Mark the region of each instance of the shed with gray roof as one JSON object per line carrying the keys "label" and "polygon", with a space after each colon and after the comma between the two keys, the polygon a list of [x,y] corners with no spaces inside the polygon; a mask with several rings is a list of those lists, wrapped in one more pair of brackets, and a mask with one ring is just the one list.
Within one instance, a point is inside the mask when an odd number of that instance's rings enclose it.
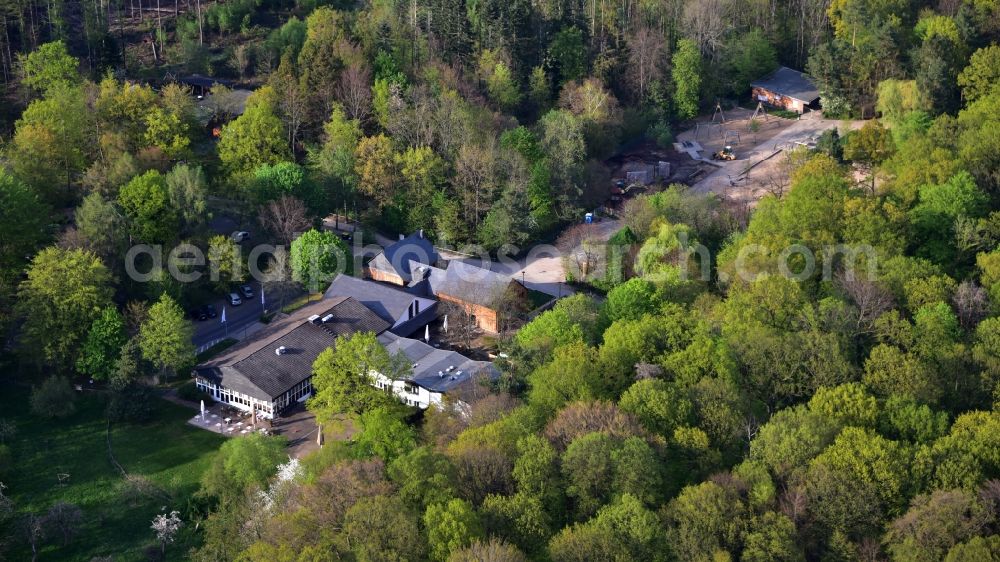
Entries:
{"label": "shed with gray roof", "polygon": [[803,73],[787,67],[781,66],[771,74],[761,79],[751,82],[751,89],[754,100],[791,111],[802,113],[808,107],[817,103],[820,97],[819,91],[812,78]]}
{"label": "shed with gray roof", "polygon": [[431,242],[426,238],[421,230],[399,240],[387,246],[366,265],[366,271],[372,279],[402,286],[409,284],[412,279],[410,264],[414,262],[433,265],[439,260],[439,255]]}

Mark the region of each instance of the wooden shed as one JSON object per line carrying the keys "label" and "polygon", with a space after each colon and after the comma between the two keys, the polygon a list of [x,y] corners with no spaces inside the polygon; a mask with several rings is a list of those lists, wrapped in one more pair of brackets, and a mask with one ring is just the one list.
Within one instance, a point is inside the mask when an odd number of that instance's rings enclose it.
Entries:
{"label": "wooden shed", "polygon": [[751,83],[752,95],[754,100],[782,109],[802,113],[808,108],[818,108],[819,92],[811,77],[801,72],[782,66],[766,77]]}

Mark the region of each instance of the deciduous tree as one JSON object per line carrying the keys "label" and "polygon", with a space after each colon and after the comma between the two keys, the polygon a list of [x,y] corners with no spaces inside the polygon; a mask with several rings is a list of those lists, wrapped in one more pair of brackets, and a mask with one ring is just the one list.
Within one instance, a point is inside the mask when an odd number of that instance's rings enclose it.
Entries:
{"label": "deciduous tree", "polygon": [[50,376],[32,391],[30,402],[32,412],[39,416],[50,418],[64,418],[76,412],[75,399],[75,391],[66,377],[56,376]]}
{"label": "deciduous tree", "polygon": [[452,552],[468,546],[478,539],[483,538],[483,532],[479,518],[471,504],[463,500],[453,499],[446,503],[429,505],[423,519],[426,528],[430,555],[433,560],[446,561]]}
{"label": "deciduous tree", "polygon": [[22,83],[44,94],[58,86],[77,84],[81,79],[78,71],[79,61],[68,53],[65,43],[61,39],[40,45],[36,50],[26,55],[20,53],[18,57],[22,74]]}
{"label": "deciduous tree", "polygon": [[263,164],[273,164],[290,160],[291,156],[282,123],[269,103],[263,100],[253,103],[247,99],[247,107],[243,114],[222,128],[218,148],[219,158],[225,170],[232,176],[247,176]]}
{"label": "deciduous tree", "polygon": [[120,190],[118,197],[118,201],[131,224],[131,231],[134,238],[145,243],[164,243],[172,239],[177,235],[178,219],[177,209],[173,208],[170,201],[170,195],[165,178],[157,170],[152,170],[134,178]]}
{"label": "deciduous tree", "polygon": [[305,232],[309,229],[312,223],[308,218],[306,207],[301,200],[289,195],[284,195],[261,206],[258,217],[258,222],[266,229],[276,236],[279,241],[284,244],[290,244],[298,234]]}
{"label": "deciduous tree", "polygon": [[192,340],[194,329],[180,305],[169,296],[164,293],[157,302],[150,307],[148,317],[140,327],[139,342],[143,358],[157,366],[162,373],[179,373],[195,364],[195,350]]}
{"label": "deciduous tree", "polygon": [[700,103],[700,97],[702,65],[701,53],[696,43],[688,39],[680,39],[672,59],[672,76],[675,92],[675,104],[677,115],[682,119],[691,119],[697,115]]}
{"label": "deciduous tree", "polygon": [[393,380],[401,376],[406,367],[400,359],[392,357],[371,332],[360,332],[347,336],[338,336],[335,345],[320,353],[313,366],[313,383],[315,393],[308,403],[309,410],[315,412],[320,423],[327,424],[340,415],[359,415],[380,407],[391,406],[397,402],[393,396],[375,388],[372,383],[374,375],[378,373]]}
{"label": "deciduous tree", "polygon": [[105,381],[110,379],[117,368],[122,349],[127,341],[123,317],[114,306],[108,306],[101,312],[101,316],[95,319],[91,326],[77,362],[77,371],[96,380]]}
{"label": "deciduous tree", "polygon": [[331,232],[311,229],[292,241],[290,252],[292,279],[302,284],[311,292],[318,292],[338,274],[350,274],[352,270],[352,254],[343,242]]}
{"label": "deciduous tree", "polygon": [[110,302],[110,273],[94,254],[81,250],[65,250],[51,247],[43,250],[35,256],[20,287],[18,309],[25,318],[21,328],[23,341],[30,346],[30,358],[45,362],[60,371],[74,366],[80,348],[93,322]]}

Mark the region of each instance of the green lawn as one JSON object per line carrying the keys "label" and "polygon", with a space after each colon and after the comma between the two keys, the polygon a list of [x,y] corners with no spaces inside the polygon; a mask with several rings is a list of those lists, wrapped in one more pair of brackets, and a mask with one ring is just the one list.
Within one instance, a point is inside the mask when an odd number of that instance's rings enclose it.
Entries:
{"label": "green lawn", "polygon": [[[84,515],[80,533],[65,546],[58,540],[47,540],[39,556],[41,560],[90,560],[93,556],[114,555],[116,561],[143,560],[143,548],[156,542],[150,521],[164,508],[168,511],[176,508],[186,520],[189,497],[197,488],[200,477],[225,437],[186,425],[193,411],[158,399],[154,400],[155,421],[145,424],[116,424],[112,426],[111,443],[118,461],[131,475],[140,475],[153,485],[154,492],[138,492],[135,485],[128,485],[109,461],[107,453],[104,395],[88,391],[78,398],[76,414],[66,419],[53,421],[39,418],[29,412],[27,388],[10,385],[0,394],[0,416],[16,422],[18,431],[12,442],[14,470],[3,481],[18,513],[43,512],[59,500],[79,505]],[[189,524],[168,551],[168,559],[180,559],[198,538]],[[11,560],[30,559],[30,550],[24,539],[18,539],[9,554]],[[59,473],[68,475],[64,484],[59,483]]]}
{"label": "green lawn", "polygon": [[197,355],[197,361],[200,363],[209,359],[217,355],[236,344],[238,340],[231,338],[225,338],[203,351]]}
{"label": "green lawn", "polygon": [[282,308],[282,312],[289,314],[313,302],[320,301],[323,297],[323,293],[309,293],[300,296]]}

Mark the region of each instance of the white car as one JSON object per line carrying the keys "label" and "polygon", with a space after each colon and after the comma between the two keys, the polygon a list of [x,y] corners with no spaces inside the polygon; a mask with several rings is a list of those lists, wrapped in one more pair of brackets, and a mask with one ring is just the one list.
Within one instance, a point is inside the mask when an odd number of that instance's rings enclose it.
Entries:
{"label": "white car", "polygon": [[242,304],[242,299],[237,293],[233,292],[229,294],[230,305],[234,306],[238,306]]}
{"label": "white car", "polygon": [[234,242],[240,243],[250,238],[250,233],[246,231],[237,231],[232,233],[231,237]]}

